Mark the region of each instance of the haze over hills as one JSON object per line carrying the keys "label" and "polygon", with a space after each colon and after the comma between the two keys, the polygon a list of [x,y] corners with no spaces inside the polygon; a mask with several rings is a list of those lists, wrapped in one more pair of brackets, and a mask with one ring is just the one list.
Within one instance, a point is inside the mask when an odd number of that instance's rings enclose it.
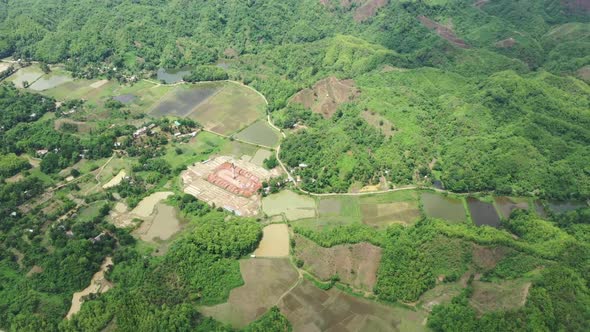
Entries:
{"label": "haze over hills", "polygon": [[1,0],[0,6],[0,227],[0,329],[20,331],[195,330],[306,331],[310,330],[581,331],[590,330],[590,1],[584,0],[107,0]]}

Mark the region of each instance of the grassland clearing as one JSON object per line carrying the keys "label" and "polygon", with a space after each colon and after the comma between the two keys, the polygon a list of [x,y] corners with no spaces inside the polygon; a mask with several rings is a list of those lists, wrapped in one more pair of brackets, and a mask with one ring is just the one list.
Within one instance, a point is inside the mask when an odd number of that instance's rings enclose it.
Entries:
{"label": "grassland clearing", "polygon": [[255,164],[262,167],[264,165],[264,161],[272,156],[272,152],[268,150],[264,149],[258,149],[250,161],[254,164]]}
{"label": "grassland clearing", "polygon": [[386,118],[381,115],[374,112],[368,111],[362,111],[361,116],[364,120],[375,128],[383,134],[387,138],[393,136],[396,130],[392,122],[391,122]]}
{"label": "grassland clearing", "polygon": [[[178,142],[168,146],[165,153],[164,158],[171,166],[173,168],[187,166],[196,162],[201,162],[209,158],[210,155],[217,153],[221,153],[221,150],[225,148],[228,142],[221,137],[211,133],[205,132],[200,132],[196,137],[191,138],[189,142],[185,143]],[[176,152],[179,148],[180,153]]]}
{"label": "grassland clearing", "polygon": [[503,310],[513,310],[525,305],[531,282],[520,279],[515,280],[509,280],[498,283],[476,281],[472,282],[473,292],[470,299],[470,305],[474,307],[479,314]]}
{"label": "grassland clearing", "polygon": [[263,237],[258,247],[254,253],[258,257],[285,257],[289,256],[289,230],[287,224],[271,224],[263,228]]}
{"label": "grassland clearing", "polygon": [[340,278],[340,281],[355,288],[371,292],[377,280],[377,271],[381,259],[382,249],[368,243],[360,243],[352,245],[339,245],[329,248],[324,248],[318,245],[314,242],[300,235],[295,235],[295,243],[294,251],[296,257],[304,262],[304,269],[320,279],[326,281],[336,275]]}
{"label": "grassland clearing", "polygon": [[269,147],[275,147],[279,143],[280,137],[279,133],[274,129],[264,120],[259,120],[254,123],[238,133],[235,136],[237,139],[254,144]]}
{"label": "grassland clearing", "polygon": [[326,118],[331,118],[341,104],[347,102],[354,100],[358,96],[359,92],[352,80],[340,80],[335,77],[329,77],[320,81],[319,81],[311,88],[304,89],[296,94],[291,100],[292,103],[297,103],[301,104],[305,107],[310,109],[314,112],[320,114]]}
{"label": "grassland clearing", "polygon": [[306,196],[297,194],[289,190],[284,190],[279,193],[268,196],[262,199],[262,205],[263,211],[267,216],[284,215],[287,220],[295,220],[309,218],[314,218],[316,215],[316,204],[313,198]]}
{"label": "grassland clearing", "polygon": [[296,282],[298,278],[298,273],[287,258],[258,258],[254,259],[246,259],[240,261],[240,269],[244,282],[243,286],[236,288],[231,291],[227,302],[218,305],[200,308],[201,313],[206,316],[210,316],[220,321],[231,325],[236,328],[242,328],[262,315],[279,301],[280,297],[292,287]]}
{"label": "grassland clearing", "polygon": [[422,311],[414,311],[399,307],[388,306],[350,295],[333,288],[326,292],[316,287],[309,281],[304,279],[301,283],[284,297],[279,304],[279,308],[292,324],[295,331],[427,331],[423,324],[427,315]]}

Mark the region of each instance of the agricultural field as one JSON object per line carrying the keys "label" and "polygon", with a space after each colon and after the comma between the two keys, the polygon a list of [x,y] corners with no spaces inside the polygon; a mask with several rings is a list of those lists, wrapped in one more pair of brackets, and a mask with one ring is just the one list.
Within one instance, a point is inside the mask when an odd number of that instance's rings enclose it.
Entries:
{"label": "agricultural field", "polygon": [[420,211],[418,207],[418,193],[414,191],[399,191],[380,195],[368,196],[362,196],[360,200],[360,204],[363,223],[376,228],[383,228],[389,225],[394,224],[410,225],[416,222],[420,217]]}
{"label": "agricultural field", "polygon": [[464,202],[463,198],[455,198],[431,192],[425,192],[421,194],[421,200],[424,212],[427,217],[442,219],[452,223],[459,223],[467,221],[467,215],[464,206]]}
{"label": "agricultural field", "polygon": [[327,291],[322,290],[314,286],[310,281],[303,279],[298,286],[286,295],[279,303],[280,310],[289,320],[293,326],[294,331],[373,331],[377,332],[384,331],[426,331],[425,321],[426,315],[422,310],[414,311],[400,307],[389,306],[347,294],[339,290],[333,288]]}
{"label": "agricultural field", "polygon": [[39,67],[38,65],[32,65],[27,67],[21,68],[16,72],[6,79],[8,81],[14,83],[15,86],[19,88],[23,88],[23,83],[32,84],[44,75],[43,71]]}
{"label": "agricultural field", "polygon": [[268,147],[275,147],[279,142],[280,138],[280,134],[268,124],[266,120],[261,119],[234,135],[236,139],[237,139],[257,145]]}
{"label": "agricultural field", "polygon": [[327,281],[335,275],[339,277],[340,281],[357,289],[371,292],[377,280],[377,271],[381,258],[382,249],[368,243],[362,243],[346,245],[339,245],[329,248],[324,248],[300,235],[295,235],[294,257],[304,262],[303,268],[310,273],[322,280]]}
{"label": "agricultural field", "polygon": [[286,293],[297,281],[298,277],[298,273],[288,259],[270,258],[256,258],[254,259],[246,259],[240,260],[240,270],[244,282],[243,286],[236,288],[231,291],[227,302],[213,306],[203,307],[199,309],[202,314],[212,317],[220,321],[231,325],[236,328],[242,328],[262,315],[279,301],[282,295]]}
{"label": "agricultural field", "polygon": [[316,216],[316,204],[313,198],[303,195],[297,194],[289,190],[284,190],[279,193],[264,197],[262,201],[262,211],[268,216],[283,215],[286,219],[291,221],[300,219],[313,218]]}
{"label": "agricultural field", "polygon": [[150,111],[150,115],[157,117],[171,116],[176,117],[186,117],[192,114],[199,105],[222,90],[224,88],[222,83],[203,83],[205,84],[189,85],[181,85],[176,87],[163,97]]}
{"label": "agricultural field", "polygon": [[518,279],[516,280],[509,280],[498,283],[477,281],[472,282],[473,292],[469,302],[471,306],[475,308],[480,315],[489,312],[504,310],[514,310],[525,305],[531,282]]}

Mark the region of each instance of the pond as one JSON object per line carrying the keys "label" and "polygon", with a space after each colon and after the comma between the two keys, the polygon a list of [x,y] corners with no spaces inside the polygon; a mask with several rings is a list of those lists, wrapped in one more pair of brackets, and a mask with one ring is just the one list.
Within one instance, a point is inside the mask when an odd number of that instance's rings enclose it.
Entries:
{"label": "pond", "polygon": [[444,189],[444,185],[443,185],[442,181],[438,180],[434,180],[433,182],[433,186],[434,188],[443,190]]}
{"label": "pond", "polygon": [[163,81],[167,84],[172,84],[177,83],[183,81],[183,77],[187,75],[191,72],[189,68],[174,69],[168,69],[160,68],[157,72],[157,77],[158,81]]}
{"label": "pond", "polygon": [[515,202],[512,198],[504,196],[496,197],[494,198],[497,207],[501,214],[504,219],[509,219],[510,215],[514,209],[521,209],[528,210],[529,206],[527,202]]}
{"label": "pond", "polygon": [[425,192],[421,196],[424,212],[429,217],[448,220],[448,221],[461,222],[466,221],[466,213],[462,201],[459,199],[448,197],[434,193]]}
{"label": "pond", "polygon": [[474,197],[468,197],[467,202],[473,221],[477,226],[483,226],[485,225],[498,228],[501,224],[500,219],[495,209],[493,204],[486,202],[481,201]]}

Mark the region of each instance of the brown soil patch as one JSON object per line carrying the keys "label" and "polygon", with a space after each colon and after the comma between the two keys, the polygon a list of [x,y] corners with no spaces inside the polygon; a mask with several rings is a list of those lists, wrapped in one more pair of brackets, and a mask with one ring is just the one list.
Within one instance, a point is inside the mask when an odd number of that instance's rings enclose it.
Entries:
{"label": "brown soil patch", "polygon": [[489,2],[489,0],[477,0],[474,4],[474,6],[478,8],[482,8],[483,6]]}
{"label": "brown soil patch", "polygon": [[422,324],[426,318],[425,312],[421,310],[414,311],[399,307],[388,306],[344,293],[334,288],[324,291],[317,288],[308,280],[303,279],[301,283],[281,300],[279,304],[281,311],[291,323],[294,331],[369,331],[373,332],[386,331],[425,331],[426,327]]}
{"label": "brown soil patch", "polygon": [[590,82],[590,64],[589,66],[585,66],[581,68],[577,71],[577,76],[581,79],[587,82]]}
{"label": "brown soil patch", "polygon": [[80,310],[85,297],[91,294],[102,293],[107,291],[112,288],[112,284],[104,277],[104,274],[109,267],[113,264],[111,257],[106,257],[100,268],[100,270],[94,274],[88,287],[81,291],[73,294],[72,304],[66,318],[69,319]]}
{"label": "brown soil patch", "polygon": [[517,44],[516,40],[513,38],[512,37],[496,42],[495,45],[498,48],[510,48]]}
{"label": "brown soil patch", "polygon": [[382,253],[382,249],[368,243],[360,243],[352,245],[339,245],[329,248],[324,248],[309,240],[299,235],[295,235],[296,245],[294,249],[296,257],[304,261],[304,269],[323,280],[329,280],[333,275],[338,275],[343,283],[348,284],[358,289],[362,289],[368,291],[372,291],[377,279],[376,275],[380,262]]}
{"label": "brown soil patch", "polygon": [[263,230],[263,237],[258,247],[254,253],[258,257],[287,257],[289,254],[289,232],[287,224],[272,224],[267,226]]}
{"label": "brown soil patch", "polygon": [[326,118],[330,118],[341,104],[352,100],[358,96],[359,92],[355,85],[353,80],[340,80],[335,77],[329,77],[320,81],[319,81],[310,89],[305,89],[297,93],[290,101],[293,102],[302,104],[304,107],[309,108],[314,112],[322,115]]}
{"label": "brown soil patch", "polygon": [[505,247],[484,247],[474,244],[473,246],[472,259],[473,263],[477,268],[485,270],[485,271],[492,270],[500,260],[504,258],[506,255],[512,251],[512,249]]}
{"label": "brown soil patch", "polygon": [[[379,9],[385,6],[389,3],[389,0],[340,0],[340,7],[349,10],[354,7],[354,12],[353,17],[356,22],[362,22],[372,17],[376,14]],[[328,8],[333,9],[332,2],[331,0],[319,0],[321,4]]]}
{"label": "brown soil patch", "polygon": [[563,0],[563,5],[575,13],[581,10],[581,11],[590,12],[590,0]]}
{"label": "brown soil patch", "polygon": [[384,135],[388,138],[392,136],[396,132],[395,128],[391,122],[384,117],[379,114],[369,111],[365,111],[361,113],[361,117],[368,123],[374,127]]}
{"label": "brown soil patch", "polygon": [[434,31],[436,34],[450,42],[454,45],[458,47],[465,48],[469,47],[464,41],[456,36],[453,30],[449,27],[445,26],[430,19],[422,15],[418,16],[418,20],[427,28]]}
{"label": "brown soil patch", "polygon": [[25,275],[28,277],[30,277],[34,275],[34,274],[38,274],[43,272],[44,270],[41,266],[35,265],[28,271],[29,272]]}
{"label": "brown soil patch", "polygon": [[200,308],[201,313],[207,316],[210,316],[224,323],[228,323],[237,328],[242,328],[262,315],[279,301],[280,297],[292,287],[296,282],[298,278],[298,273],[287,258],[282,259],[261,258],[240,260],[240,270],[245,283],[243,286],[233,289],[230,293],[228,302],[213,306]]}
{"label": "brown soil patch", "polygon": [[524,282],[521,280],[511,280],[498,283],[494,283],[475,281],[472,283],[473,291],[470,301],[471,306],[475,308],[480,315],[489,312],[504,310],[514,310],[524,305],[526,301],[531,284],[530,282]]}

